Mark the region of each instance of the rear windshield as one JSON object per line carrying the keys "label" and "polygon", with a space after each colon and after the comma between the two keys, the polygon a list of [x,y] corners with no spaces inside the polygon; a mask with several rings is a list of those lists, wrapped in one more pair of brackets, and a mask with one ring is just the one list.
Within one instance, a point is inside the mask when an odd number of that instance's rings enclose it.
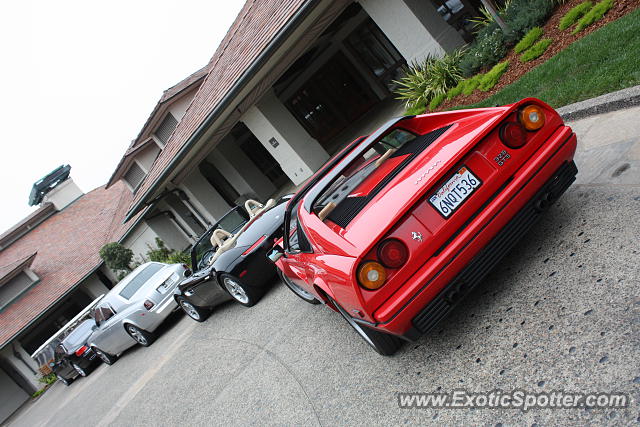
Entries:
{"label": "rear windshield", "polygon": [[85,344],[88,337],[92,333],[92,328],[96,323],[92,320],[86,320],[77,326],[63,341],[64,346],[68,350],[72,350],[80,346]]}
{"label": "rear windshield", "polygon": [[149,279],[165,266],[162,264],[158,264],[154,263],[149,265],[137,273],[137,275],[134,271],[135,276],[130,279],[128,284],[120,291],[119,295],[126,299],[130,299]]}
{"label": "rear windshield", "polygon": [[319,196],[313,206],[313,211],[317,213],[329,203],[332,202],[337,205],[356,189],[376,168],[376,160],[378,159],[389,150],[396,150],[415,139],[416,135],[403,129],[396,128],[383,137],[368,150],[355,160],[347,167],[341,173]]}

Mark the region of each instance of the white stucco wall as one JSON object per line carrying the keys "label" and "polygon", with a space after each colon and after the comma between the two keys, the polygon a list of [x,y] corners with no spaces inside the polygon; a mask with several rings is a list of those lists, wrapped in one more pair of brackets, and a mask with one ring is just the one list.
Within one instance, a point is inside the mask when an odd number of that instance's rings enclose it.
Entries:
{"label": "white stucco wall", "polygon": [[109,290],[100,280],[95,273],[94,273],[82,282],[78,288],[92,299],[99,297],[101,295],[106,294]]}
{"label": "white stucco wall", "polygon": [[53,203],[57,210],[61,210],[80,197],[84,194],[81,189],[77,186],[71,178],[59,184],[52,190],[44,196],[43,203],[49,202]]}
{"label": "white stucco wall", "polygon": [[360,0],[359,2],[363,8],[380,28],[408,62],[419,61],[430,55],[440,56],[449,51],[464,44],[461,37],[437,12],[431,2],[420,0]]}
{"label": "white stucco wall", "polygon": [[160,237],[154,230],[150,228],[146,221],[140,221],[122,242],[123,246],[132,250],[134,254],[134,261],[142,262],[146,259],[146,255],[149,250],[148,245],[155,248],[155,238]]}
{"label": "white stucco wall", "polygon": [[[0,351],[0,356],[4,361],[8,363],[17,371],[37,390],[42,388],[45,384],[40,383],[39,379],[41,376],[38,370],[39,366],[22,347],[18,341],[12,341]],[[35,374],[20,360],[13,354],[14,348],[20,354],[22,359],[36,372]]]}
{"label": "white stucco wall", "polygon": [[135,155],[135,160],[147,174],[149,171],[153,163],[157,157],[161,150],[157,145],[152,143],[143,150]]}
{"label": "white stucco wall", "polygon": [[197,92],[197,88],[195,88],[181,96],[180,98],[173,101],[169,107],[169,110],[172,114],[179,122],[185,114],[188,107],[191,101]]}

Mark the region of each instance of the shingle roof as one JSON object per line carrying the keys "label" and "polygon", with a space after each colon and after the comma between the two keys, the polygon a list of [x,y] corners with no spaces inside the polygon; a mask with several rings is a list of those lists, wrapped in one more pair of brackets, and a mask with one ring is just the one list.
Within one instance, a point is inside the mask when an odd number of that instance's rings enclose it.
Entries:
{"label": "shingle roof", "polygon": [[304,3],[306,0],[248,0],[245,4],[211,59],[208,66],[208,73],[182,119],[174,131],[165,147],[154,163],[151,169],[136,194],[132,208],[139,203],[165,170],[172,160],[235,84]]}
{"label": "shingle roof", "polygon": [[22,258],[16,260],[5,265],[0,266],[0,286],[5,280],[6,277],[9,280],[11,276],[16,270],[20,269],[29,268],[31,264],[35,258],[37,252],[35,252]]}
{"label": "shingle roof", "polygon": [[52,215],[0,253],[0,265],[11,265],[37,252],[30,269],[40,277],[41,281],[0,313],[0,348],[25,327],[102,263],[98,253],[101,246],[109,241],[118,240],[135,221],[122,226],[121,219],[132,200],[131,191],[121,182],[106,190],[102,186],[81,197],[62,211]]}

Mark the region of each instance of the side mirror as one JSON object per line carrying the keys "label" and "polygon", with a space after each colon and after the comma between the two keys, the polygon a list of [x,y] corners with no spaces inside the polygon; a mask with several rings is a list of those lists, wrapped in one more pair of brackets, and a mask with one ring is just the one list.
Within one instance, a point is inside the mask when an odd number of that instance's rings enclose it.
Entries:
{"label": "side mirror", "polygon": [[274,263],[276,262],[285,255],[284,253],[284,249],[278,245],[277,245],[273,247],[272,251],[268,254],[268,258]]}

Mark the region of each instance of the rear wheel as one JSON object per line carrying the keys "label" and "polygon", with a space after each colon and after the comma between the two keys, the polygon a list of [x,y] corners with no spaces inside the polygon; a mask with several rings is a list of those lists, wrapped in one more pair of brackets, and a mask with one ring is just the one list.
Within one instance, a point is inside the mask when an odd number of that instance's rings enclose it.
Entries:
{"label": "rear wheel", "polygon": [[103,363],[110,365],[114,364],[117,360],[117,356],[112,355],[105,352],[97,348],[93,347],[93,350]]}
{"label": "rear wheel", "polygon": [[74,362],[72,362],[72,366],[80,376],[85,377],[89,374],[81,367],[76,363]]}
{"label": "rear wheel", "polygon": [[125,327],[126,332],[139,344],[146,347],[150,346],[153,342],[155,338],[153,334],[149,332],[139,328],[137,326],[130,324],[126,324]]}
{"label": "rear wheel", "polygon": [[327,296],[330,301],[347,322],[361,337],[368,344],[378,353],[384,356],[389,356],[395,354],[402,345],[403,341],[398,337],[378,331],[358,323],[334,300],[331,297]]}
{"label": "rear wheel", "polygon": [[73,379],[68,379],[62,376],[58,376],[58,381],[59,381],[64,385],[68,387],[73,381]]}
{"label": "rear wheel", "polygon": [[181,296],[176,298],[179,305],[186,314],[191,318],[196,321],[201,322],[205,321],[208,316],[210,315],[210,311],[196,306],[186,299]]}
{"label": "rear wheel", "polygon": [[251,307],[257,303],[262,295],[258,291],[234,276],[227,274],[223,274],[221,277],[222,284],[225,289],[237,302],[247,307]]}
{"label": "rear wheel", "polygon": [[278,274],[283,283],[297,296],[308,303],[313,304],[319,304],[320,302],[315,296],[301,287],[296,284],[287,277],[282,271],[278,269]]}

